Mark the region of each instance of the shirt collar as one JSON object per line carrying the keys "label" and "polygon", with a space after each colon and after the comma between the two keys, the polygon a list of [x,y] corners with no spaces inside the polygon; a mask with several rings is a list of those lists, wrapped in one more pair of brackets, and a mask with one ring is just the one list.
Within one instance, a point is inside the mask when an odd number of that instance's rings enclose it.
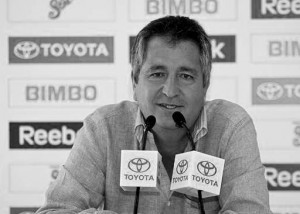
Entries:
{"label": "shirt collar", "polygon": [[142,138],[145,126],[144,118],[140,109],[141,108],[138,108],[135,122],[135,131],[134,133],[140,145]]}
{"label": "shirt collar", "polygon": [[196,120],[194,128],[192,133],[194,142],[201,140],[199,139],[206,135],[208,131],[207,122],[207,113],[206,115],[207,108],[205,104],[201,110],[200,117]]}
{"label": "shirt collar", "polygon": [[[192,134],[194,142],[196,143],[199,139],[206,135],[208,131],[207,122],[207,118],[206,109],[207,109],[206,105],[204,105],[201,111],[200,116],[196,121],[195,124]],[[135,123],[135,135],[139,143],[141,143],[142,138],[145,126],[144,118],[140,109],[141,108],[138,108]]]}

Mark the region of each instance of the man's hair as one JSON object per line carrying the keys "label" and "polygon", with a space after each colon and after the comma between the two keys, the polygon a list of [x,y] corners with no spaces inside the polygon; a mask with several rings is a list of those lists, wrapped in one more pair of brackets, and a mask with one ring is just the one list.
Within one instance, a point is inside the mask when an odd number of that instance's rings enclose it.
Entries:
{"label": "man's hair", "polygon": [[203,74],[203,87],[208,88],[210,81],[211,66],[212,60],[211,45],[208,36],[204,30],[199,23],[194,20],[187,17],[179,16],[167,16],[162,18],[157,19],[151,22],[142,29],[138,34],[135,39],[133,46],[131,50],[131,62],[132,70],[131,77],[134,82],[137,83],[140,72],[141,67],[146,59],[147,45],[150,39],[156,36],[164,37],[169,44],[175,45],[179,42],[184,41],[190,41],[195,43],[199,49],[201,70]]}

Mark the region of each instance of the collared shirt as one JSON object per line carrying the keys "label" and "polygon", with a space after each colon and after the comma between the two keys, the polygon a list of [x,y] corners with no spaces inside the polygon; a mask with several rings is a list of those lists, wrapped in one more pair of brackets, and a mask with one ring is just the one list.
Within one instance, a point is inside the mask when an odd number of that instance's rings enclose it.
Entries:
{"label": "collared shirt", "polygon": [[[206,106],[203,106],[203,108],[201,111],[201,115],[197,119],[195,122],[194,129],[192,133],[193,137],[193,142],[198,142],[200,138],[204,136],[207,132],[207,121],[206,110]],[[144,119],[142,114],[140,110],[140,108],[138,108],[137,117],[136,116],[135,127],[135,135],[139,143],[140,142],[141,142],[144,130]]]}
{"label": "collared shirt", "polygon": [[[86,118],[83,127],[79,132],[67,161],[62,168],[56,181],[51,184],[47,192],[45,205],[40,208],[38,213],[42,214],[49,213],[91,213],[95,214],[106,213],[117,213],[122,214],[133,213],[135,192],[126,192],[120,186],[120,158],[121,150],[136,150],[141,141],[143,130],[143,118],[136,103],[126,101],[121,103],[100,108]],[[266,214],[270,213],[268,193],[263,167],[260,158],[253,122],[247,113],[238,105],[222,100],[214,100],[206,103],[195,125],[192,133],[196,146],[196,150],[211,155],[225,159],[225,163],[220,196],[203,198],[206,214],[218,214],[253,213]],[[140,192],[138,213],[149,214],[171,214],[200,213],[195,199],[190,200],[184,195],[170,190],[170,181],[166,169],[162,166],[158,192]],[[153,135],[150,131],[147,137],[146,150],[152,150],[157,151]],[[190,150],[188,143],[186,151]]]}

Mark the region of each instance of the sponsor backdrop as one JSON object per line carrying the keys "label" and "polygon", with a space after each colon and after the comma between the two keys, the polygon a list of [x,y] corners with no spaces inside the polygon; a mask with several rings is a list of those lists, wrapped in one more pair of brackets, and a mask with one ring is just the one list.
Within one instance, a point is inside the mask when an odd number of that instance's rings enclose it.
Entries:
{"label": "sponsor backdrop", "polygon": [[0,94],[1,98],[0,107],[0,214],[32,213],[44,202],[44,193],[49,185],[56,177],[71,148],[77,132],[82,125],[83,119],[99,106],[118,102],[125,99],[132,100],[129,58],[130,48],[137,32],[149,21],[162,16],[179,14],[192,17],[202,24],[210,36],[213,49],[213,68],[211,86],[207,95],[207,99],[223,98],[240,104],[250,113],[255,122],[262,160],[265,166],[272,209],[277,214],[300,214],[300,0],[246,0],[242,2],[237,0],[8,0],[2,0],[0,4]]}

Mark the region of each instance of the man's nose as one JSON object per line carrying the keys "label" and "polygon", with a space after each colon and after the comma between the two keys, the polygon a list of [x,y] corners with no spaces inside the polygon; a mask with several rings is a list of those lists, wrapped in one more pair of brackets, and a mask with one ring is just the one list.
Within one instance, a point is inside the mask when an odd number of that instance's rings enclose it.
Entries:
{"label": "man's nose", "polygon": [[165,82],[164,82],[162,91],[164,95],[165,94],[168,97],[173,97],[177,96],[179,92],[178,83],[176,79],[177,78],[172,77],[168,77]]}

